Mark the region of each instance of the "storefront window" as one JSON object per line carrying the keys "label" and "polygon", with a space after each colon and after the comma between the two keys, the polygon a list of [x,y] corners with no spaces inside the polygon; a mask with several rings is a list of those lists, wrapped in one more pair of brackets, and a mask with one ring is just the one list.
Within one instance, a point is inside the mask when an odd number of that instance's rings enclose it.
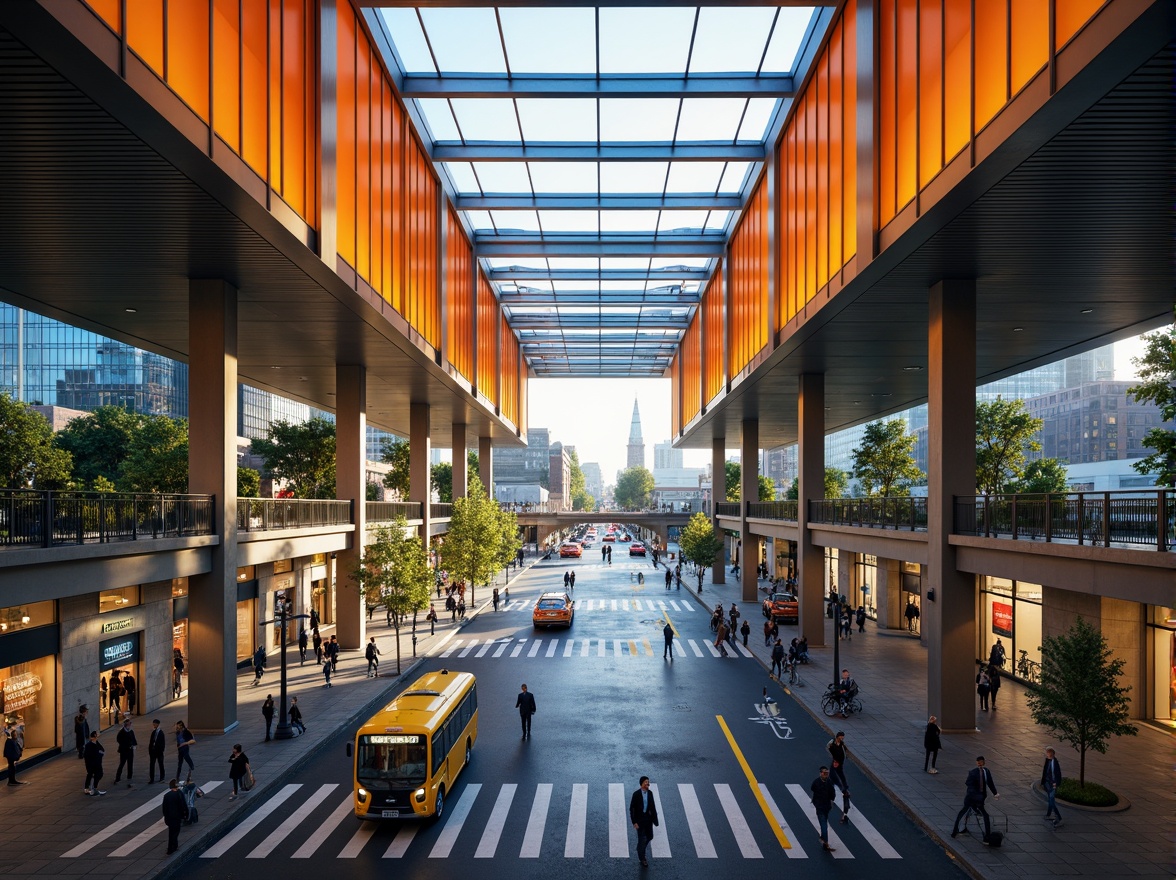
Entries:
{"label": "storefront window", "polygon": [[826,595],[836,590],[840,593],[840,586],[837,579],[838,559],[838,549],[827,547],[824,553],[824,582],[826,585]]}
{"label": "storefront window", "polygon": [[189,591],[188,578],[174,578],[171,583],[171,593],[173,599],[183,597],[189,595]]}
{"label": "storefront window", "polygon": [[862,554],[856,564],[857,575],[854,579],[855,583],[847,591],[844,586],[841,591],[847,595],[850,606],[855,609],[860,605],[868,606],[868,613],[872,612],[874,599],[876,595],[877,573],[877,557],[869,554]]}
{"label": "storefront window", "polygon": [[1042,628],[1042,589],[1040,585],[1024,582],[1017,582],[997,577],[985,577],[982,595],[983,611],[984,615],[979,648],[981,660],[987,660],[998,638],[1005,649],[1006,660],[1003,671],[1029,681],[1036,681],[1039,675],[1041,656],[1040,651]]}
{"label": "storefront window", "polygon": [[244,566],[237,569],[237,582],[243,582],[256,579],[256,573],[255,566]]}
{"label": "storefront window", "polygon": [[25,724],[23,761],[57,746],[59,742],[56,705],[56,657],[50,656],[0,669],[0,709],[7,724]]}
{"label": "storefront window", "polygon": [[254,609],[257,600],[250,599],[237,603],[237,630],[236,634],[237,662],[247,661],[252,657],[253,649],[256,640],[254,621],[255,616]]}
{"label": "storefront window", "polygon": [[1152,651],[1153,718],[1168,727],[1176,728],[1176,609],[1151,605],[1148,629],[1149,639]]}
{"label": "storefront window", "polygon": [[109,612],[140,605],[140,589],[137,585],[116,589],[103,591],[99,594],[100,600],[99,613]]}
{"label": "storefront window", "polygon": [[8,634],[18,630],[47,625],[56,622],[56,603],[50,600],[23,605],[0,608],[0,634]]}

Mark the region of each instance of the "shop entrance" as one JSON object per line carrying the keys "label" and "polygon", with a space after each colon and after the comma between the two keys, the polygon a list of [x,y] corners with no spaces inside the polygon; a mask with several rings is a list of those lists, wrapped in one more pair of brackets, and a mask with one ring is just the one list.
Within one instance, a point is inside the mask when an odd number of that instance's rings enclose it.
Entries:
{"label": "shop entrance", "polygon": [[142,702],[141,631],[99,642],[100,668],[99,692],[100,696],[98,727],[103,728],[113,727],[119,723],[123,713],[138,715]]}

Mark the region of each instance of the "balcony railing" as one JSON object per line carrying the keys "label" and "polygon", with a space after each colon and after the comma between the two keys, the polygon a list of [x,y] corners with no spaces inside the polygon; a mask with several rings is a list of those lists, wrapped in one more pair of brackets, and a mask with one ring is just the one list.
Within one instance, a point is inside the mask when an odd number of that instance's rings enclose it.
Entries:
{"label": "balcony railing", "polygon": [[1162,552],[1176,547],[1176,491],[1168,489],[1084,492],[1062,494],[969,496],[958,496],[955,500],[954,533],[1021,540],[1067,541],[1098,546],[1124,545],[1153,547]]}
{"label": "balcony railing", "polygon": [[761,502],[754,502],[748,504],[748,518],[754,518],[780,520],[794,522],[798,522],[798,511],[799,501],[787,501]]}
{"label": "balcony railing", "polygon": [[367,501],[365,506],[367,523],[388,522],[394,522],[398,517],[402,517],[406,520],[421,520],[421,504],[417,502],[383,502]]}
{"label": "balcony railing", "polygon": [[213,495],[190,495],[21,490],[0,490],[0,547],[42,547],[213,534]]}
{"label": "balcony railing", "polygon": [[347,525],[353,523],[351,502],[346,500],[312,499],[279,499],[239,498],[237,500],[237,528],[239,532],[255,532]]}
{"label": "balcony railing", "polygon": [[430,503],[430,515],[431,519],[444,519],[451,518],[453,514],[453,509],[454,505],[451,503]]}
{"label": "balcony railing", "polygon": [[927,528],[927,499],[923,497],[886,497],[882,498],[850,498],[813,500],[809,504],[810,523],[816,523],[911,531],[921,531]]}
{"label": "balcony railing", "polygon": [[715,505],[717,516],[736,517],[741,517],[741,502],[720,502]]}

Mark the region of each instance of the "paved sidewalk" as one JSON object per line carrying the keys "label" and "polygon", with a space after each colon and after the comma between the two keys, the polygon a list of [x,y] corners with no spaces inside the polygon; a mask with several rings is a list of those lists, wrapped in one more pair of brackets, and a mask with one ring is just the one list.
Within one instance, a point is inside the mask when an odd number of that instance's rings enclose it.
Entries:
{"label": "paved sidewalk", "polygon": [[[928,717],[926,702],[927,652],[918,639],[902,630],[879,630],[874,621],[839,644],[840,666],[850,669],[860,688],[864,713],[844,719],[823,715],[819,699],[833,678],[832,620],[824,618],[827,647],[809,649],[813,662],[800,668],[804,686],[790,689],[769,678],[770,649],[764,645],[760,604],[742,601],[734,575],[726,585],[711,585],[707,573],[700,596],[695,578],[683,579],[695,600],[710,610],[720,599],[728,610],[734,601],[753,628],[747,644],[764,665],[764,683],[788,692],[831,733],[844,729],[851,758],[848,772],[851,788],[854,773],[865,773],[975,877],[989,880],[1067,875],[1106,878],[1173,878],[1176,807],[1173,791],[1174,736],[1141,723],[1138,736],[1113,739],[1106,755],[1087,752],[1086,779],[1107,785],[1131,803],[1130,809],[1116,812],[1089,811],[1058,804],[1065,822],[1056,830],[1043,820],[1046,799],[1031,787],[1040,779],[1045,747],[1054,746],[1067,777],[1077,773],[1078,753],[1034,724],[1027,707],[1024,686],[1005,676],[996,711],[977,711],[975,734],[944,734],[937,775],[923,773],[923,735]],[[982,753],[1001,794],[999,801],[989,797],[986,806],[1002,830],[1007,818],[1008,831],[1001,850],[984,847],[976,834],[950,838],[951,827],[963,802],[964,779]],[[784,646],[799,635],[797,626],[779,626]],[[761,600],[767,593],[761,580]]]}
{"label": "paved sidewalk", "polygon": [[[280,686],[280,659],[274,651],[261,684],[253,687],[253,669],[240,670],[237,680],[238,726],[224,735],[198,735],[191,752],[196,768],[192,778],[199,786],[220,782],[198,801],[200,822],[181,829],[179,853],[166,856],[167,835],[159,808],[167,783],[148,785],[147,737],[154,717],[169,735],[164,767],[169,780],[176,769],[174,722],[187,719],[187,696],[133,720],[138,740],[133,788],[113,781],[118,762],[114,727],[103,733],[105,797],[89,797],[82,793],[86,770],[72,750],[18,773],[28,785],[17,787],[0,786],[0,875],[7,880],[50,876],[142,878],[165,877],[204,848],[204,843],[243,820],[251,806],[294,777],[320,747],[344,749],[343,731],[387,701],[417,664],[412,655],[411,628],[401,631],[402,673],[397,677],[395,632],[386,625],[384,613],[376,613],[367,628],[381,650],[379,678],[367,678],[364,650],[342,651],[330,690],[323,687],[323,675],[308,647],[306,665],[300,665],[297,645],[287,648],[288,696],[298,696],[307,734],[282,741],[264,742],[265,728],[260,706],[268,693],[278,702]],[[231,802],[227,760],[234,743],[242,743],[258,783],[255,790]],[[420,657],[452,638],[463,624],[452,622],[439,601],[436,634],[431,637],[421,614],[417,630],[417,652]],[[129,813],[137,809],[158,821],[158,829],[147,840],[129,839],[120,829]],[[467,612],[467,621],[490,603],[490,591],[480,587],[476,592],[478,604]],[[542,557],[530,555],[522,568],[507,571],[510,583]],[[61,855],[72,847],[80,851],[68,859]],[[108,837],[117,842],[123,853],[104,842]],[[328,638],[334,627],[321,627],[320,631]],[[501,573],[494,582],[501,587],[505,582]],[[72,729],[66,737],[72,747]]]}

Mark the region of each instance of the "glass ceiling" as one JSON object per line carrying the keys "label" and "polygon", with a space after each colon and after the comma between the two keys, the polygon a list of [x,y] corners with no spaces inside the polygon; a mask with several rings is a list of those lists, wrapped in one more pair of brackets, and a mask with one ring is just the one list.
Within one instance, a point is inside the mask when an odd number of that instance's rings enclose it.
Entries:
{"label": "glass ceiling", "polygon": [[598,6],[565,0],[557,7],[484,4],[417,6],[392,0],[376,0],[366,16],[416,127],[474,243],[475,255],[522,344],[523,357],[538,376],[554,377],[659,377],[665,375],[772,143],[833,13],[831,7],[718,5]]}

